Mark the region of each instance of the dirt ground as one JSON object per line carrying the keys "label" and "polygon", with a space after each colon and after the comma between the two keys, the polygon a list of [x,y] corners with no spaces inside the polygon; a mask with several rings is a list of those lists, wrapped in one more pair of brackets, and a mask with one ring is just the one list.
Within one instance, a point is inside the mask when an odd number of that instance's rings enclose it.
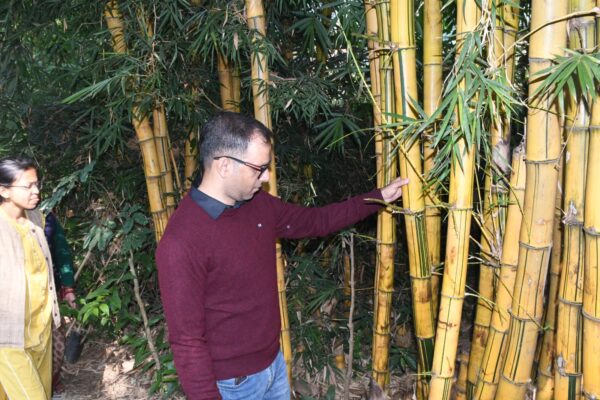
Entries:
{"label": "dirt ground", "polygon": [[[58,400],[158,400],[164,398],[160,395],[150,396],[147,391],[151,383],[148,375],[133,369],[134,362],[133,357],[126,348],[115,343],[108,343],[97,340],[88,340],[85,344],[80,358],[76,364],[63,363],[61,378],[65,390],[59,395],[52,398]],[[393,378],[388,390],[393,394],[389,397],[368,396],[369,388],[369,377],[363,376],[352,383],[350,389],[351,399],[382,399],[403,400],[414,399],[414,376],[406,376],[399,378]],[[296,377],[294,387],[296,394],[295,398],[300,399],[303,395],[315,398],[323,398],[329,384],[333,383],[336,387],[336,399],[342,398],[343,390],[343,382],[331,382],[327,384],[315,382],[315,376],[309,379],[310,383],[300,377]],[[184,400],[183,395],[169,397],[175,400]]]}
{"label": "dirt ground", "polygon": [[63,363],[61,380],[65,388],[60,397],[56,395],[55,399],[66,400],[137,400],[160,399],[160,396],[148,396],[148,389],[151,383],[143,374],[133,369],[134,361],[132,355],[127,352],[125,348],[114,343],[106,343],[98,341],[86,341],[80,358],[76,364]]}

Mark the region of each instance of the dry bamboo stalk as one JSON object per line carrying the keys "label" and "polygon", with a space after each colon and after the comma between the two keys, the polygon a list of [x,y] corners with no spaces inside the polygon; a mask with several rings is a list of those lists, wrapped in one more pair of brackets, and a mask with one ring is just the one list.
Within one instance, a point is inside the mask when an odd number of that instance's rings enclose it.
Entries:
{"label": "dry bamboo stalk", "polygon": [[[417,340],[419,371],[429,371],[431,367],[435,330],[435,311],[433,307],[431,281],[431,267],[427,244],[427,233],[425,225],[425,199],[423,183],[420,141],[400,137],[399,154],[400,176],[410,179],[402,195],[405,221],[409,268],[411,283],[415,335]],[[396,123],[401,123],[403,118],[408,120],[418,118],[418,113],[412,103],[418,101],[418,93],[416,71],[416,48],[414,34],[414,15],[413,2],[405,0],[390,0],[391,42],[395,50],[392,56],[394,76],[395,100],[395,114],[399,116]],[[419,398],[426,398],[428,392],[426,375],[421,374]]]}
{"label": "dry bamboo stalk", "polygon": [[[268,128],[272,129],[272,123],[269,104],[268,88],[269,82],[269,73],[266,55],[259,51],[251,55],[252,85],[254,112],[255,118]],[[277,276],[281,322],[281,347],[287,367],[289,379],[292,383],[292,352],[286,294],[285,273],[285,266],[280,241],[276,245],[276,260]],[[247,21],[249,29],[254,33],[254,41],[264,40],[266,36],[266,24],[264,7],[262,0],[246,0]],[[277,180],[275,162],[274,148],[272,147],[271,163],[269,168],[270,176],[268,184],[268,192],[277,197]]]}
{"label": "dry bamboo stalk", "polygon": [[509,201],[506,226],[503,245],[496,300],[494,304],[491,320],[490,332],[482,359],[481,367],[473,395],[473,399],[488,400],[494,400],[495,394],[500,376],[500,369],[506,348],[507,334],[509,327],[509,311],[512,301],[512,297],[518,261],[518,242],[519,232],[522,220],[522,210],[524,201],[525,183],[525,158],[524,149],[522,145],[513,150],[512,165],[512,170],[509,188]]}
{"label": "dry bamboo stalk", "polygon": [[[511,323],[508,335],[509,339],[500,382],[496,395],[496,399],[524,399],[531,376],[543,311],[543,296],[552,245],[554,206],[548,199],[554,199],[556,195],[558,176],[558,164],[561,148],[561,134],[558,110],[555,103],[550,103],[547,93],[529,101],[528,122],[526,147],[527,181],[525,195],[524,215],[520,231],[520,251],[511,312]],[[531,30],[536,33],[531,36],[529,49],[530,79],[529,92],[531,96],[543,81],[535,74],[550,65],[553,57],[562,53],[566,43],[565,22],[547,23],[565,15],[567,8],[565,0],[554,0],[551,8],[544,0],[533,0],[532,5]]]}
{"label": "dry bamboo stalk", "polygon": [[[435,345],[429,396],[430,400],[449,399],[455,372],[455,365],[463,303],[464,303],[471,219],[473,200],[473,190],[475,170],[475,159],[477,151],[474,145],[470,146],[464,137],[460,137],[455,144],[457,151],[452,153],[450,177],[448,222],[444,271],[435,339]],[[459,0],[457,4],[457,55],[463,50],[463,43],[468,36],[476,30],[480,11],[475,0]],[[464,90],[465,83],[461,81],[459,90]],[[458,111],[456,119],[461,117]]]}
{"label": "dry bamboo stalk", "polygon": [[[390,209],[386,208],[379,213],[378,227],[377,264],[375,311],[375,319],[373,333],[373,353],[372,372],[373,378],[380,387],[384,388],[389,379],[389,366],[390,320],[392,301],[394,269],[394,258],[396,238],[396,227],[395,220]],[[382,138],[381,145],[382,149],[381,184],[385,185],[397,176],[397,159],[395,155],[392,140],[393,135],[389,127],[389,117],[394,111],[393,66],[390,45],[389,16],[389,1],[382,1],[377,3],[376,8],[378,37],[380,46],[379,58],[380,90],[381,130]]]}

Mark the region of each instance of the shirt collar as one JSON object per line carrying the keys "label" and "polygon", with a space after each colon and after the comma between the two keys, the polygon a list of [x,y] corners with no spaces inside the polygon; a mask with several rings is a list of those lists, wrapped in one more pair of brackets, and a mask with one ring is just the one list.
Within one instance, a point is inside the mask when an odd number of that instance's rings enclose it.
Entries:
{"label": "shirt collar", "polygon": [[215,221],[226,209],[231,208],[239,208],[244,202],[236,202],[233,206],[225,204],[214,198],[197,189],[195,186],[190,189],[190,196],[195,203],[199,206]]}

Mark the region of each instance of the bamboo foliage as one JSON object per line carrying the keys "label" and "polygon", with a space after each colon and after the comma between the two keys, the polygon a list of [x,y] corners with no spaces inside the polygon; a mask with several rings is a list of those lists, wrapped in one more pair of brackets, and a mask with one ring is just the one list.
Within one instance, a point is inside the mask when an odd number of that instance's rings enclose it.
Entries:
{"label": "bamboo foliage", "polygon": [[[251,70],[254,113],[255,118],[268,128],[272,129],[272,122],[270,112],[268,92],[269,74],[266,54],[260,51],[260,42],[266,37],[266,25],[264,7],[261,0],[246,0],[248,26],[254,35],[253,41],[257,47],[252,56]],[[292,377],[292,357],[290,331],[287,303],[285,288],[286,288],[284,271],[285,267],[280,242],[276,243],[276,262],[280,312],[281,318],[281,345],[290,381]],[[272,146],[271,163],[269,167],[270,177],[268,184],[268,192],[277,197],[277,179],[275,165],[274,147]]]}
{"label": "bamboo foliage", "polygon": [[513,151],[507,218],[500,265],[500,272],[498,278],[497,293],[491,318],[490,331],[482,359],[481,367],[472,398],[484,400],[493,400],[495,395],[500,376],[500,369],[505,352],[510,319],[509,315],[518,261],[518,240],[522,217],[526,176],[525,172],[524,147],[520,146]]}
{"label": "bamboo foliage", "polygon": [[[386,208],[380,212],[378,231],[376,279],[375,308],[373,335],[373,370],[372,374],[375,381],[383,388],[389,379],[389,346],[391,333],[390,320],[392,302],[396,235],[396,227],[395,220],[390,209]],[[379,70],[381,125],[380,131],[382,136],[381,145],[382,153],[381,184],[385,185],[397,176],[397,161],[392,140],[393,134],[390,128],[390,121],[389,116],[394,113],[394,93],[392,51],[390,47],[390,41],[389,2],[383,1],[376,4],[377,28],[379,44]]]}
{"label": "bamboo foliage", "polygon": [[[568,98],[565,132],[566,146],[565,175],[565,189],[563,207],[564,212],[563,255],[558,296],[558,305],[556,327],[555,397],[573,399],[578,398],[581,391],[582,363],[582,347],[583,324],[581,311],[583,299],[583,290],[584,234],[583,230],[585,185],[588,148],[589,111],[584,98],[577,99],[572,92]],[[573,20],[568,24],[569,48],[580,51],[594,46],[594,19],[589,17],[581,17]],[[591,0],[570,1],[569,13],[591,9],[593,5]]]}
{"label": "bamboo foliage", "polygon": [[[494,300],[498,291],[497,278],[499,274],[503,232],[505,223],[507,190],[504,176],[509,169],[511,126],[508,110],[502,109],[494,112],[490,130],[490,145],[492,149],[492,158],[488,161],[485,176],[482,213],[481,256],[477,303],[470,351],[467,390],[470,399],[478,378],[481,362],[488,338]],[[519,15],[518,2],[507,4],[502,0],[496,0],[491,7],[492,15],[495,19],[494,37],[491,41],[488,58],[491,67],[504,73],[506,80],[511,84],[514,59],[514,37],[518,28],[518,19]]]}
{"label": "bamboo foliage", "polygon": [[[555,199],[558,177],[558,164],[561,148],[560,122],[555,102],[551,102],[547,94],[529,100],[528,121],[526,140],[527,183],[525,194],[524,215],[520,231],[520,252],[511,311],[511,319],[507,352],[496,397],[498,399],[523,399],[531,376],[539,329],[543,312],[543,296],[552,242],[553,230],[554,204],[546,199]],[[542,80],[536,73],[552,64],[550,59],[560,53],[566,44],[565,26],[564,22],[555,22],[567,13],[566,1],[555,0],[552,8],[544,1],[533,0],[532,4],[531,27],[532,34],[529,46],[530,98]]]}
{"label": "bamboo foliage", "polygon": [[[411,280],[413,312],[419,359],[419,372],[430,371],[433,352],[435,311],[433,307],[431,281],[431,267],[427,244],[427,233],[425,225],[425,199],[423,183],[420,142],[411,138],[400,138],[398,156],[401,176],[410,180],[404,190],[402,198],[405,211],[405,220],[409,267]],[[391,42],[395,49],[392,58],[394,71],[395,105],[395,112],[398,124],[404,121],[416,119],[418,114],[413,104],[418,98],[416,71],[416,48],[414,36],[414,13],[412,1],[390,0]],[[425,374],[420,374],[422,378],[420,388],[426,389]],[[420,398],[425,398],[428,390],[423,390],[420,394]]]}
{"label": "bamboo foliage", "polygon": [[[449,399],[454,375],[456,356],[465,291],[469,245],[469,238],[473,200],[473,189],[475,170],[475,160],[477,149],[473,140],[467,136],[469,132],[463,132],[456,141],[455,147],[457,151],[452,152],[448,206],[448,223],[444,269],[437,326],[429,399]],[[480,11],[475,0],[457,1],[457,53],[459,57],[466,41],[475,31]],[[457,126],[471,125],[469,121],[460,120],[466,115],[457,109],[456,122]],[[458,90],[465,96],[465,82],[460,82]],[[458,106],[465,106],[466,102]]]}
{"label": "bamboo foliage", "polygon": [[[159,241],[166,227],[170,212],[169,208],[165,204],[165,192],[163,191],[166,174],[162,171],[165,165],[169,165],[168,155],[164,153],[158,154],[153,129],[148,116],[143,114],[138,106],[134,105],[132,109],[132,120],[143,159],[145,176],[150,208],[153,218],[156,240]],[[123,20],[116,0],[111,0],[105,5],[104,15],[112,40],[115,53],[127,53],[127,46],[125,41]],[[167,157],[166,160],[160,157]]]}

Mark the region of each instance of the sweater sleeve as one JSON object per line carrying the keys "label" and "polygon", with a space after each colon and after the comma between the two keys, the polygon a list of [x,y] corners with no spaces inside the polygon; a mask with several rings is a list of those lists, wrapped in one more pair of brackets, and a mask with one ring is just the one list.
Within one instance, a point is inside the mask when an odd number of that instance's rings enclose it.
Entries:
{"label": "sweater sleeve", "polygon": [[197,261],[200,255],[195,255],[193,259],[180,240],[175,237],[163,237],[157,249],[156,257],[161,295],[169,332],[169,341],[173,350],[175,366],[177,370],[181,385],[189,400],[220,399],[205,333],[205,312],[204,299],[206,283],[206,267]]}
{"label": "sweater sleeve", "polygon": [[292,239],[315,236],[324,236],[337,231],[355,223],[378,211],[382,206],[373,200],[382,200],[381,191],[377,189],[367,193],[353,197],[345,201],[331,204],[321,207],[304,207],[283,202],[279,199],[273,198],[276,203],[277,215],[277,233],[279,237]]}

